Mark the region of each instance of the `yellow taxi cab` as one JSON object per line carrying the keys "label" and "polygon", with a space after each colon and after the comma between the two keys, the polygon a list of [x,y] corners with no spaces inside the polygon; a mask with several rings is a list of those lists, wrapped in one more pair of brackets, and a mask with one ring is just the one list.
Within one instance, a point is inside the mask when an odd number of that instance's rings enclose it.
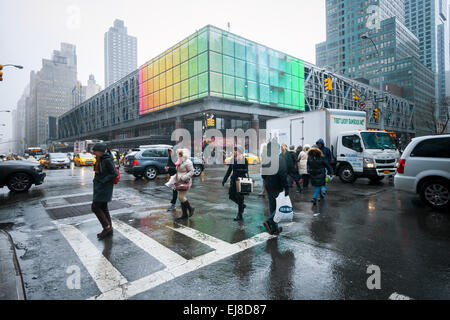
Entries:
{"label": "yellow taxi cab", "polygon": [[47,167],[49,163],[49,158],[45,156],[43,157],[40,159],[39,158],[39,163],[40,163],[42,167]]}
{"label": "yellow taxi cab", "polygon": [[[256,165],[260,163],[260,161],[259,157],[253,154],[249,153],[245,153],[244,155],[248,162],[248,164],[252,165]],[[225,164],[231,164],[232,158],[233,157],[227,157],[225,160]]]}
{"label": "yellow taxi cab", "polygon": [[74,157],[74,162],[75,166],[88,166],[95,165],[96,161],[96,160],[95,156],[89,153],[79,153],[81,154],[76,154]]}

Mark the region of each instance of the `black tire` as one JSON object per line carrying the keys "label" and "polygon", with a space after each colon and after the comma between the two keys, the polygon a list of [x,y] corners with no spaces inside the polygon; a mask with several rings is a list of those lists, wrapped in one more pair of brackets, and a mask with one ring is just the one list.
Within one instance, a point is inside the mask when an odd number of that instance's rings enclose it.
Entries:
{"label": "black tire", "polygon": [[375,177],[371,177],[369,178],[370,182],[375,183],[381,182],[384,178],[384,176],[379,176]]}
{"label": "black tire", "polygon": [[344,165],[340,167],[338,173],[340,180],[345,183],[351,183],[355,182],[357,178],[356,177],[352,168],[350,165]]}
{"label": "black tire", "polygon": [[420,192],[420,196],[423,202],[427,204],[430,208],[439,209],[444,208],[450,206],[450,182],[440,179],[434,179],[425,182],[422,186]]}
{"label": "black tire", "polygon": [[13,192],[19,193],[28,191],[30,188],[33,182],[32,178],[29,174],[25,173],[17,173],[12,175],[8,178],[7,187]]}
{"label": "black tire", "polygon": [[203,171],[201,166],[194,166],[194,176],[197,177],[201,175]]}
{"label": "black tire", "polygon": [[144,175],[146,179],[151,181],[155,179],[157,177],[158,173],[157,167],[151,166],[145,169]]}

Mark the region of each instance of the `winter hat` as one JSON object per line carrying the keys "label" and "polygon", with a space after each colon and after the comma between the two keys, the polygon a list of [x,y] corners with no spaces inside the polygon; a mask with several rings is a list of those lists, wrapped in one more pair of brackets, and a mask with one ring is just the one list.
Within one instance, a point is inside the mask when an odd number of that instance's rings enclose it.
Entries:
{"label": "winter hat", "polygon": [[106,144],[102,143],[96,143],[93,148],[92,150],[95,151],[106,152],[107,146]]}
{"label": "winter hat", "polygon": [[293,145],[291,145],[289,149],[291,150],[295,150],[295,146]]}

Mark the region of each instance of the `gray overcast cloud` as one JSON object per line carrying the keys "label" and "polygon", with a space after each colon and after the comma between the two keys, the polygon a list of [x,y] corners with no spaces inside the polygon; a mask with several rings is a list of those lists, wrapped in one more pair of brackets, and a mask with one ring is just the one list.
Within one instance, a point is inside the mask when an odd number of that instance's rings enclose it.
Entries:
{"label": "gray overcast cloud", "polygon": [[[211,24],[223,29],[227,29],[227,23],[231,22],[231,32],[310,62],[315,63],[315,44],[325,40],[325,1],[321,0],[229,0],[225,1],[209,0],[177,0],[169,1],[135,0],[122,1],[112,0],[0,0],[0,64],[12,63],[24,65],[24,69],[20,70],[8,68],[4,69],[4,81],[0,83],[0,110],[15,108],[18,100],[29,81],[29,72],[40,70],[43,58],[51,58],[53,50],[59,49],[61,41],[76,44],[78,60],[78,79],[86,86],[89,74],[94,74],[98,83],[104,88],[104,34],[112,25],[115,18],[124,20],[130,34],[138,38],[138,66],[143,64],[179,41],[207,24]],[[9,122],[6,113],[0,115],[5,122]]]}

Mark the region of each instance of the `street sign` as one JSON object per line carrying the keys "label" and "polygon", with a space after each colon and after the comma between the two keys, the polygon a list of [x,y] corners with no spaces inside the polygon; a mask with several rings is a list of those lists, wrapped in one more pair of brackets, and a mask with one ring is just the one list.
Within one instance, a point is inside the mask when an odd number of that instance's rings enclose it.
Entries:
{"label": "street sign", "polygon": [[358,104],[358,108],[361,110],[365,110],[366,106],[366,103],[364,102],[359,102]]}
{"label": "street sign", "polygon": [[383,102],[386,100],[383,98],[378,98],[377,97],[376,102]]}

